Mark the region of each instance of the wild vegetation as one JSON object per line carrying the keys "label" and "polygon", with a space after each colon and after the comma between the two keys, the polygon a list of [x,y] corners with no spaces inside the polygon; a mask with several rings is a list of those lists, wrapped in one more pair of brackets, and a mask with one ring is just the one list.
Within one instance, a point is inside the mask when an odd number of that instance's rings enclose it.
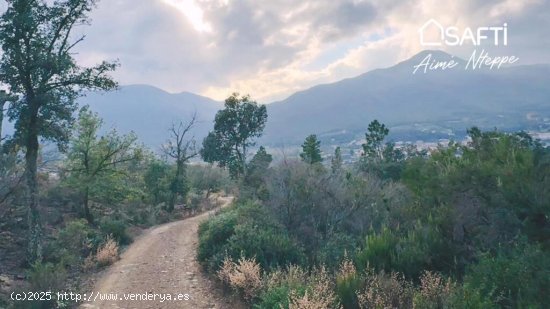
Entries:
{"label": "wild vegetation", "polygon": [[542,308],[550,302],[548,291],[550,272],[549,238],[550,151],[525,133],[482,132],[475,127],[467,131],[471,139],[465,144],[452,142],[429,152],[421,151],[410,145],[399,147],[385,141],[390,130],[375,120],[368,126],[362,156],[356,163],[343,165],[339,148],[325,165],[316,135],[306,137],[300,159],[285,158],[274,164],[266,158],[261,169],[254,168],[261,159],[269,157],[262,147],[241,175],[234,177],[239,186],[239,198],[235,204],[201,225],[198,258],[206,270],[214,274],[229,288],[240,295],[254,308]]}
{"label": "wild vegetation", "polygon": [[[0,133],[0,268],[2,287],[9,286],[12,290],[41,291],[78,290],[82,273],[110,265],[118,259],[120,249],[132,242],[132,236],[141,228],[181,218],[212,207],[209,195],[228,188],[228,175],[224,170],[205,164],[191,165],[190,160],[198,154],[191,132],[196,118],[174,124],[166,130],[167,141],[162,144],[162,154],[157,154],[140,144],[135,134],[121,134],[115,130],[106,131],[100,117],[86,106],[79,108],[75,100],[89,90],[114,90],[118,85],[108,74],[117,68],[117,63],[103,62],[93,67],[82,67],[75,61],[73,49],[85,38],[72,36],[76,28],[89,22],[88,17],[96,2],[92,0],[42,1],[11,0],[0,20],[0,44],[2,48],[0,63],[0,82],[8,91],[0,91],[0,129],[5,116],[16,127],[13,136],[6,137]],[[75,305],[52,302],[19,302],[11,304],[4,289],[0,293],[0,307],[28,308],[54,308]],[[18,277],[26,282],[16,282]]]}
{"label": "wild vegetation", "polygon": [[[255,141],[263,132],[268,118],[267,109],[247,96],[231,95],[216,117],[213,129],[198,148],[191,134],[196,118],[173,124],[167,131],[167,139],[158,155],[140,144],[137,135],[104,130],[101,118],[87,107],[78,108],[76,99],[88,90],[114,90],[118,85],[109,75],[118,64],[105,62],[93,67],[80,67],[73,57],[73,48],[84,39],[70,36],[76,26],[88,23],[95,0],[36,1],[9,0],[7,10],[0,19],[0,83],[8,89],[0,93],[0,129],[5,116],[16,126],[14,135],[0,141],[0,232],[1,271],[8,269],[23,271],[27,291],[55,291],[78,288],[79,274],[113,264],[122,248],[131,243],[134,230],[178,219],[209,208],[212,192],[234,191],[237,201],[200,225],[197,257],[205,270],[254,308],[543,308],[550,303],[550,150],[524,132],[510,133],[468,129],[468,143],[451,142],[428,152],[409,145],[397,145],[387,140],[389,128],[375,120],[368,125],[361,159],[345,163],[339,147],[330,155],[322,154],[320,140],[313,134],[305,138],[299,156],[277,160]],[[31,308],[66,307],[70,305],[51,301],[10,304],[0,292],[0,307]],[[56,146],[57,159],[51,160],[45,140]],[[195,159],[200,155],[205,164]]]}

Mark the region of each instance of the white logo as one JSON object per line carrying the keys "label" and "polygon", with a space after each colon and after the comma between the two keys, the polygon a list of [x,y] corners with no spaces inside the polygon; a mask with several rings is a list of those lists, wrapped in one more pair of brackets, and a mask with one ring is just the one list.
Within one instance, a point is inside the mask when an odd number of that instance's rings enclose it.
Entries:
{"label": "white logo", "polygon": [[434,19],[430,19],[419,28],[420,40],[420,44],[423,46],[440,46],[444,44],[448,46],[461,46],[470,43],[475,46],[479,46],[484,42],[491,42],[496,46],[502,45],[507,46],[508,44],[508,33],[507,22],[500,26],[478,27],[475,31],[468,27],[461,31],[458,27],[453,26],[449,27],[445,27],[440,23]]}

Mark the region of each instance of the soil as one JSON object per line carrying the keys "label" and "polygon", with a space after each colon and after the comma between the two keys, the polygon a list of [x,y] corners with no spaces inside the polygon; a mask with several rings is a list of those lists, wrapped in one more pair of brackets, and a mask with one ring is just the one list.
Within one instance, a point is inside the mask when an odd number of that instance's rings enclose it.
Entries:
{"label": "soil", "polygon": [[[245,307],[239,300],[226,294],[209,278],[202,272],[200,266],[196,260],[196,252],[198,241],[198,236],[197,232],[199,224],[213,214],[217,210],[213,210],[197,216],[180,221],[170,223],[149,229],[134,241],[121,256],[120,260],[102,273],[94,285],[92,297],[97,300],[82,304],[80,308],[94,309],[99,308],[241,308]],[[171,295],[172,300],[161,302],[159,295],[155,296],[157,300],[131,300],[127,298],[132,296],[143,299],[147,292],[152,299],[153,294]],[[119,298],[115,301],[100,300],[100,295],[115,294]],[[224,207],[232,202],[232,197],[221,197]],[[178,297],[185,298],[186,293],[188,300],[173,300]]]}

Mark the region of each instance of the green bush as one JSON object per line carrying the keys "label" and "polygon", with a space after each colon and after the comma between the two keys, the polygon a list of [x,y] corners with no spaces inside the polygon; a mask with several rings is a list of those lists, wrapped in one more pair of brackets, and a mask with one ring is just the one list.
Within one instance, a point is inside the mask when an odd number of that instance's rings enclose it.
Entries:
{"label": "green bush", "polygon": [[233,209],[223,209],[220,213],[206,221],[202,222],[199,227],[199,241],[197,253],[197,258],[199,262],[209,270],[217,270],[222,263],[225,257],[224,249],[228,240],[234,233],[235,227],[237,224],[237,212]]}
{"label": "green bush", "polygon": [[93,249],[93,240],[97,233],[90,227],[86,220],[81,219],[68,222],[64,228],[60,230],[55,239],[46,245],[45,256],[46,260],[62,264],[67,267],[73,267],[79,265],[82,259],[90,254]]}
{"label": "green bush", "polygon": [[284,229],[275,221],[271,217],[262,206],[252,203],[243,203],[227,209],[200,225],[199,230],[199,237],[198,260],[208,269],[217,270],[226,256],[236,260],[242,256],[256,259],[263,269],[269,269],[279,266],[283,266],[291,264],[301,264],[305,259],[303,249],[293,241]]}
{"label": "green bush", "polygon": [[324,265],[330,269],[334,269],[338,267],[344,258],[346,254],[350,255],[354,253],[358,245],[358,240],[348,234],[338,233],[331,236],[326,240],[324,244],[317,253],[316,256],[317,263],[320,265]]}
{"label": "green bush", "polygon": [[371,234],[367,236],[366,240],[365,247],[357,253],[355,259],[358,266],[361,270],[371,267],[379,271],[383,270],[387,272],[391,272],[396,271],[402,273],[408,278],[417,280],[424,270],[435,270],[450,273],[454,268],[452,251],[434,225],[428,224],[425,226],[418,225],[403,236],[384,227],[380,233]]}
{"label": "green bush", "polygon": [[366,237],[365,247],[356,254],[355,261],[361,271],[372,267],[378,270],[392,271],[392,262],[394,259],[395,253],[395,249],[399,239],[392,231],[384,227],[380,233],[371,234]]}
{"label": "green bush", "polygon": [[305,256],[301,247],[293,241],[285,231],[281,228],[271,228],[249,223],[238,225],[235,229],[235,234],[229,238],[226,249],[229,256],[235,259],[241,255],[250,258],[255,257],[264,270],[271,269],[292,264],[299,265],[304,262]]}
{"label": "green bush", "polygon": [[480,260],[478,264],[470,268],[465,279],[465,285],[470,290],[478,290],[484,298],[490,299],[501,307],[512,308],[543,308],[550,303],[550,294],[548,290],[550,286],[550,258],[547,252],[543,251],[536,245],[521,244],[511,249],[502,249],[495,255],[485,254]]}
{"label": "green bush", "polygon": [[127,234],[127,225],[124,221],[120,220],[106,218],[101,221],[99,226],[101,231],[103,235],[102,239],[109,235],[110,235],[116,240],[118,244],[123,245],[129,245],[132,241],[131,237]]}
{"label": "green bush", "polygon": [[282,309],[280,308],[288,309],[289,307],[290,295],[303,296],[308,288],[310,279],[308,274],[301,268],[296,266],[290,266],[283,271],[279,269],[271,272],[266,281],[266,288],[260,295],[256,305],[253,307],[256,309]]}
{"label": "green bush", "polygon": [[359,304],[358,303],[357,294],[360,290],[362,285],[362,281],[359,275],[355,273],[351,273],[349,274],[336,277],[336,293],[340,302],[344,309],[349,309],[358,308]]}
{"label": "green bush", "polygon": [[[28,273],[29,291],[36,292],[50,292],[51,290],[52,295],[64,289],[67,278],[67,273],[64,267],[60,264],[56,264],[48,263],[44,264],[40,263],[35,263],[29,271]],[[56,301],[53,296],[51,301],[33,301],[21,303],[17,303],[17,308],[47,309],[56,308]]]}
{"label": "green bush", "polygon": [[270,309],[281,308],[288,309],[289,305],[289,296],[291,292],[290,286],[282,285],[270,288],[260,295],[258,303],[253,307],[256,309]]}

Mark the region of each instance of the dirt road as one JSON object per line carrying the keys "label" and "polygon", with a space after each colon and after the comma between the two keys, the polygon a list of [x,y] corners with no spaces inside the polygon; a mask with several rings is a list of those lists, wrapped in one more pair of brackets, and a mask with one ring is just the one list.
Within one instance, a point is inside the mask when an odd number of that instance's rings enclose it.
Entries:
{"label": "dirt road", "polygon": [[[210,215],[212,211],[189,219],[171,223],[150,229],[142,235],[122,254],[121,259],[106,272],[95,285],[93,298],[97,296],[96,301],[83,304],[81,308],[173,308],[234,308],[242,306],[225,298],[218,289],[214,288],[212,282],[203,276],[195,259],[198,240],[197,235],[198,225]],[[118,301],[98,300],[102,297],[116,294]],[[232,197],[222,198],[224,205],[231,203]],[[157,300],[142,300],[146,297]],[[169,293],[172,301],[167,300]],[[184,300],[173,300],[178,297]],[[165,301],[161,302],[164,296]]]}

